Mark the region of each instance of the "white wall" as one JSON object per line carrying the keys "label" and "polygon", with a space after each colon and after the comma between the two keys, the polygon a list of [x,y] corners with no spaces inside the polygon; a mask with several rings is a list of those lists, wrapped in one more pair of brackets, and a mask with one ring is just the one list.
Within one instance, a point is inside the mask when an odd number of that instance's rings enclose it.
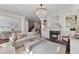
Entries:
{"label": "white wall", "polygon": [[21,29],[20,25],[21,27],[21,20],[14,18],[4,16],[0,16],[0,30],[8,31],[12,29],[14,29],[20,31]]}
{"label": "white wall", "polygon": [[[47,19],[48,23],[48,27],[46,31],[44,30],[42,30],[42,36],[49,38],[49,30],[58,30],[58,26],[53,24],[53,23],[57,22],[61,25],[61,29],[59,29],[61,32],[61,36],[65,35],[69,35],[69,31],[66,27],[66,17],[72,15],[77,15],[77,26],[79,30],[79,12],[75,12],[71,11],[72,12],[61,12],[57,14],[58,13],[50,15],[49,15]],[[59,19],[57,20],[53,17],[57,15],[58,15],[59,17]]]}
{"label": "white wall", "polygon": [[[24,17],[16,14],[3,11],[0,11],[0,30],[9,31],[13,28],[16,30],[23,32],[27,32],[28,28],[28,20]],[[13,24],[13,25],[12,26],[12,24]],[[15,27],[17,28],[14,28]]]}
{"label": "white wall", "polygon": [[[61,29],[62,35],[68,35],[69,34],[68,31],[69,31],[66,27],[66,17],[72,15],[77,15],[77,21],[78,19],[77,24],[79,28],[79,16],[78,12],[74,12],[70,11],[72,12],[61,12],[57,14],[51,16],[50,14],[51,17],[57,15],[59,15],[59,21],[58,19],[57,23],[58,21],[61,26]],[[54,22],[54,20],[50,21],[53,22]],[[52,19],[53,19],[53,18],[52,17]],[[53,26],[53,25],[52,24],[52,26]],[[57,27],[57,26],[56,25],[56,27]]]}
{"label": "white wall", "polygon": [[58,26],[59,22],[59,15],[50,15],[52,16],[48,17],[47,22],[48,20],[48,26],[49,30],[54,30],[57,31],[55,30],[59,31],[59,24]]}
{"label": "white wall", "polygon": [[22,33],[28,33],[28,19],[27,19],[23,17],[22,16],[21,23],[21,29]]}
{"label": "white wall", "polygon": [[[78,21],[77,22],[79,22],[79,14],[77,12],[73,12],[71,11],[71,12],[67,12],[67,13],[60,13],[60,15],[59,15],[60,17],[59,17],[59,22],[62,25],[62,29],[61,29],[62,35],[69,35],[69,32],[70,30],[66,28],[66,17],[71,15],[77,15],[78,18],[77,19]],[[78,24],[78,23],[77,23]],[[78,26],[79,26],[79,25]]]}

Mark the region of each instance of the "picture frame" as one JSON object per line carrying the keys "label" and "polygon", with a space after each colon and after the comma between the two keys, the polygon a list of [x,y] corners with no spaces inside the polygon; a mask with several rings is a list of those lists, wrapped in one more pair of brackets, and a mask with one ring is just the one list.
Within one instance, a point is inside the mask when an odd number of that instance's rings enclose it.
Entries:
{"label": "picture frame", "polygon": [[77,15],[70,15],[66,17],[66,28],[71,29],[69,30],[74,29],[75,29],[74,32],[76,30],[77,24]]}

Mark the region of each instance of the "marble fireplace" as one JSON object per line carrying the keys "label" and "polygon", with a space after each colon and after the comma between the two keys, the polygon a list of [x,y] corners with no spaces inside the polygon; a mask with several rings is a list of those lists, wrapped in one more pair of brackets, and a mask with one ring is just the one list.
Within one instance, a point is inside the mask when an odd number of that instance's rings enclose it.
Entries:
{"label": "marble fireplace", "polygon": [[60,37],[60,31],[49,31],[50,37],[50,41],[57,42],[59,41]]}

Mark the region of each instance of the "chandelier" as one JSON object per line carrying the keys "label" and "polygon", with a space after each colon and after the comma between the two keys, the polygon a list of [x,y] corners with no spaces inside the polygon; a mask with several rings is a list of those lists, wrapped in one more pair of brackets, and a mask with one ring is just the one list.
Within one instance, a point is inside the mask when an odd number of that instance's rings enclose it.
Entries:
{"label": "chandelier", "polygon": [[40,4],[40,8],[38,8],[35,10],[37,15],[40,19],[44,19],[44,17],[45,17],[47,13],[47,9],[43,7],[43,4]]}

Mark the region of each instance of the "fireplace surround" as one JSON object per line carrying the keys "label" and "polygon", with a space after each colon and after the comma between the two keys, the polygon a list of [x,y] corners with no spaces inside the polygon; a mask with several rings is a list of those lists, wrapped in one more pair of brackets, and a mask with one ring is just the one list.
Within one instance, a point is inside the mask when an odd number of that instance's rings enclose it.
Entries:
{"label": "fireplace surround", "polygon": [[50,31],[50,41],[56,42],[60,41],[59,40],[60,31]]}

